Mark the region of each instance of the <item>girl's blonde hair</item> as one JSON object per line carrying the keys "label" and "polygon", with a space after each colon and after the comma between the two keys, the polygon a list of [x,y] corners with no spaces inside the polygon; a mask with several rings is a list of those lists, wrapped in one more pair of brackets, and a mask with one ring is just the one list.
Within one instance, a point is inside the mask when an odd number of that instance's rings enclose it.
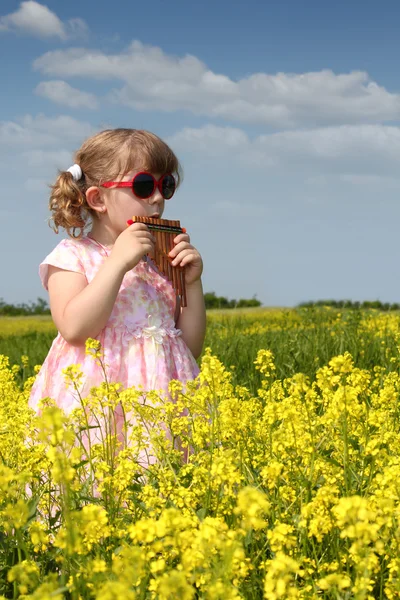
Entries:
{"label": "girl's blonde hair", "polygon": [[70,237],[77,238],[81,237],[88,222],[93,213],[86,200],[86,190],[91,186],[99,186],[103,183],[119,179],[135,167],[154,173],[164,174],[171,173],[175,175],[178,186],[182,178],[182,170],[178,159],[166,143],[153,133],[141,130],[119,128],[111,130],[105,130],[87,139],[75,154],[75,163],[79,165],[83,173],[82,179],[75,181],[71,173],[66,171],[60,172],[58,177],[51,189],[49,207],[52,213],[50,224],[57,234],[61,226]]}

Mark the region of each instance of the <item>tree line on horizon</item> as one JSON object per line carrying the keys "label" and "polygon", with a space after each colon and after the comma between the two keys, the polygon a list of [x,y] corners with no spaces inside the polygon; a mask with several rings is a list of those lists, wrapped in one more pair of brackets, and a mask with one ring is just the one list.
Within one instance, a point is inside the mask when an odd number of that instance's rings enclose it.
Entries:
{"label": "tree line on horizon", "polygon": [[[299,308],[308,308],[328,306],[337,309],[348,309],[352,310],[367,309],[374,309],[386,312],[400,310],[400,303],[384,303],[378,300],[370,301],[332,300],[323,300],[302,302],[296,306]],[[24,303],[17,304],[7,303],[0,297],[0,316],[27,316],[50,315],[50,309],[48,303],[45,299],[38,298],[36,302]],[[227,309],[259,307],[263,304],[257,299],[255,295],[249,299],[229,299],[223,296],[217,296],[215,292],[208,292],[204,294],[205,304],[207,309]]]}
{"label": "tree line on horizon", "polygon": [[[0,299],[0,316],[29,316],[50,315],[50,308],[48,303],[45,299],[39,298],[34,302],[15,304],[5,302],[1,297]],[[261,306],[262,303],[254,296],[250,299],[231,300],[223,296],[218,296],[213,292],[208,292],[204,294],[205,304],[207,309],[230,309],[248,307],[256,307]]]}
{"label": "tree line on horizon", "polygon": [[389,311],[396,311],[400,310],[400,303],[390,303],[386,302],[384,303],[379,300],[359,302],[361,301],[341,300],[320,300],[318,301],[310,301],[301,303],[297,306],[300,308],[307,308],[327,306],[338,309],[351,309],[355,310],[364,309],[374,309],[386,312]]}

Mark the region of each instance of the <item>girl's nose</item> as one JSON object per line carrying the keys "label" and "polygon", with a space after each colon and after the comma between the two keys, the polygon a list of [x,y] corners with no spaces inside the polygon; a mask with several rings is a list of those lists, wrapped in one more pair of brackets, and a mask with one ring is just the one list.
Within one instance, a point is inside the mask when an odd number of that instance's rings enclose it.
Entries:
{"label": "girl's nose", "polygon": [[158,204],[163,201],[163,197],[158,188],[158,186],[155,191],[151,197],[148,200],[150,204],[154,204],[156,203]]}

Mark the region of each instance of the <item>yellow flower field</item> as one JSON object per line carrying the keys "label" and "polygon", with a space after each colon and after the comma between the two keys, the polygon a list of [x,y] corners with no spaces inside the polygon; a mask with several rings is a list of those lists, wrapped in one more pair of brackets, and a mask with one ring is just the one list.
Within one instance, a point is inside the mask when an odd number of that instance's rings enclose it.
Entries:
{"label": "yellow flower field", "polygon": [[29,333],[36,332],[47,332],[55,334],[56,330],[51,317],[44,316],[42,317],[0,317],[0,336],[6,337],[10,336],[18,336]]}
{"label": "yellow flower field", "polygon": [[[81,401],[81,407],[67,418],[50,399],[44,400],[41,417],[33,415],[26,406],[32,377],[21,379],[21,370],[2,355],[0,364],[0,597],[42,600],[216,599],[391,599],[400,598],[400,379],[399,318],[397,314],[361,313],[344,314],[327,309],[320,312],[278,311],[249,311],[230,317],[225,314],[209,314],[212,349],[203,354],[200,377],[183,391],[179,382],[171,382],[172,403],[155,392],[144,394],[138,389],[121,390],[117,383],[105,383]],[[66,384],[79,391],[79,365],[65,371]],[[125,416],[123,431],[116,432],[112,409],[121,405]],[[219,344],[242,349],[241,357],[231,365],[232,354],[221,354]],[[97,361],[102,359],[97,341],[87,341],[87,351]],[[146,454],[154,457],[148,469],[141,463]],[[303,372],[293,370],[297,361],[306,360]]]}

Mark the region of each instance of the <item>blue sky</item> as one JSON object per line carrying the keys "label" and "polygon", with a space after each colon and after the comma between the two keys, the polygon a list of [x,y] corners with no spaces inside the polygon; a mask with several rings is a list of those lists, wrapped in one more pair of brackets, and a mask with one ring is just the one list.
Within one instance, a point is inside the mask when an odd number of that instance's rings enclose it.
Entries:
{"label": "blue sky", "polygon": [[2,281],[0,296],[13,303],[47,297],[38,279],[38,264],[60,240],[47,225],[48,186],[60,170],[72,165],[72,153],[88,135],[106,127],[121,126],[150,129],[168,141],[183,163],[186,180],[168,207],[164,217],[180,219],[204,257],[204,289],[232,298],[257,296],[265,305],[290,306],[309,299],[334,298],[400,300],[398,276],[400,205],[400,74],[398,69],[400,5],[393,1],[255,1],[205,0],[201,3],[156,0],[148,3],[76,1],[39,3],[2,1],[0,5],[0,175],[1,179],[0,212],[2,227],[0,246]]}

